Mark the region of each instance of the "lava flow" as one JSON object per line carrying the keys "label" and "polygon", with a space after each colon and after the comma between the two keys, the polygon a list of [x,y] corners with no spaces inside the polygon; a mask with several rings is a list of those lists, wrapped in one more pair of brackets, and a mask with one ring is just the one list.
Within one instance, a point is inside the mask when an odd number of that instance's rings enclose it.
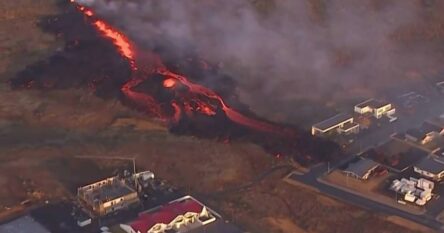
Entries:
{"label": "lava flow", "polygon": [[[133,46],[129,39],[122,33],[118,31],[103,21],[96,19],[93,24],[97,30],[101,32],[104,36],[111,39],[116,47],[118,48],[119,52],[123,57],[127,58],[130,63],[133,70],[137,69],[134,63],[135,57]],[[94,17],[94,12],[91,10],[83,6],[77,5],[77,9],[81,11],[85,16],[90,17]],[[72,0],[69,2],[74,3],[74,0]]]}
{"label": "lava flow", "polygon": [[[164,76],[163,87],[168,88],[173,88],[178,83],[188,88],[189,93],[188,98],[182,98],[184,108],[189,112],[190,108],[185,106],[191,106],[195,105],[196,107],[191,107],[191,111],[199,112],[208,116],[212,116],[216,114],[216,110],[214,105],[208,104],[207,100],[216,101],[221,109],[230,120],[240,125],[259,131],[271,133],[282,134],[287,131],[278,126],[248,117],[229,107],[221,97],[214,91],[201,85],[194,83],[184,76],[171,72],[164,64],[158,64],[159,66],[152,72]],[[101,20],[96,20],[93,25],[106,37],[112,40],[115,45],[118,49],[121,55],[129,60],[133,70],[137,70],[134,46],[126,36]],[[141,77],[134,76],[121,89],[124,94],[135,103],[141,104],[145,103],[146,107],[157,116],[165,116],[161,109],[152,96],[132,90],[136,87],[152,74],[146,73]],[[174,102],[169,103],[174,110],[172,120],[177,122],[182,112],[176,99]],[[93,16],[92,11],[81,6],[78,8],[87,16]],[[158,56],[154,60],[161,60]],[[157,55],[149,53],[152,57]]]}
{"label": "lava flow", "polygon": [[[331,142],[313,137],[307,132],[294,127],[275,124],[255,118],[245,105],[238,101],[235,91],[235,82],[216,67],[207,63],[192,52],[184,51],[177,52],[174,45],[164,41],[162,37],[154,38],[150,49],[141,49],[124,34],[97,16],[93,11],[70,0],[72,4],[67,4],[63,14],[46,17],[38,24],[42,29],[65,41],[65,49],[57,52],[48,58],[30,65],[16,75],[10,82],[11,88],[38,88],[43,90],[91,87],[95,94],[102,98],[118,98],[124,104],[163,120],[169,125],[172,133],[215,138],[228,142],[235,139],[239,139],[257,144],[271,154],[290,157],[301,164],[312,164],[341,157],[340,147]],[[213,88],[201,85],[205,82]]]}

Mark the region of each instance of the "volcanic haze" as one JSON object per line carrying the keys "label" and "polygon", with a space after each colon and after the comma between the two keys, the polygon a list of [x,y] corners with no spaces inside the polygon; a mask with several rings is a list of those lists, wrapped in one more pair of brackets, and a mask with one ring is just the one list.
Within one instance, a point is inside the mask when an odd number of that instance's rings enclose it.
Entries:
{"label": "volcanic haze", "polygon": [[[442,24],[444,19],[439,13],[444,7],[442,1],[425,1],[413,0],[397,1],[363,0],[359,1],[349,0],[335,1],[313,0],[256,1],[238,0],[211,1],[197,0],[187,1],[165,0],[130,1],[112,0],[80,0],[79,2],[93,8],[96,12],[128,35],[140,44],[150,47],[156,47],[154,38],[162,38],[175,44],[177,53],[192,50],[212,64],[219,64],[222,70],[234,78],[239,85],[239,93],[243,101],[250,105],[258,114],[276,120],[296,122],[300,119],[307,118],[313,109],[306,106],[336,109],[346,102],[352,103],[366,97],[384,97],[393,90],[404,91],[411,87],[424,84],[424,76],[434,75],[440,71],[444,53],[441,49],[444,36]],[[203,82],[211,82],[210,78]]]}

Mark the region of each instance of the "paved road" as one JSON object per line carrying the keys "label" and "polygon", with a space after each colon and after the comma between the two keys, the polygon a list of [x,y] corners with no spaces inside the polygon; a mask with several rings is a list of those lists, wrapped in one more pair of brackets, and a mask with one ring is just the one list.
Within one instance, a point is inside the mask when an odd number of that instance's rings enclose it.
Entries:
{"label": "paved road", "polygon": [[352,193],[348,192],[320,182],[319,183],[318,178],[324,174],[327,170],[327,165],[321,165],[311,169],[311,171],[303,175],[294,175],[290,177],[290,178],[316,188],[321,192],[325,194],[348,203],[376,212],[378,212],[389,215],[396,215],[429,227],[438,231],[444,232],[444,225],[439,222],[432,216],[428,214],[420,215],[415,215],[390,206],[379,203]]}
{"label": "paved road", "polygon": [[401,114],[398,120],[393,123],[389,123],[371,131],[361,134],[357,140],[347,150],[347,155],[343,160],[317,166],[313,168],[307,173],[303,175],[293,175],[290,178],[316,188],[322,193],[351,204],[362,207],[369,210],[386,214],[399,216],[429,227],[444,233],[444,225],[434,218],[444,209],[444,197],[432,206],[428,208],[426,214],[422,215],[417,215],[406,212],[394,207],[389,206],[343,190],[317,181],[326,171],[335,169],[353,159],[355,155],[360,153],[369,148],[378,146],[390,140],[390,136],[396,132],[404,132],[408,129],[418,127],[426,120],[432,117],[443,114],[444,102],[440,99],[418,108],[415,113],[409,115]]}

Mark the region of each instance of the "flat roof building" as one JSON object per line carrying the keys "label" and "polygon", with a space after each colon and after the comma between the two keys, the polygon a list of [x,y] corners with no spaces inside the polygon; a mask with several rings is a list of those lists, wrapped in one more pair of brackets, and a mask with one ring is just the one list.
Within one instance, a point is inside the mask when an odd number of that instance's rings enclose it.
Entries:
{"label": "flat roof building", "polygon": [[417,164],[414,167],[414,171],[419,174],[425,177],[430,178],[436,181],[439,181],[443,179],[444,175],[444,159],[432,155],[423,159]]}
{"label": "flat roof building", "polygon": [[372,148],[363,153],[363,157],[368,158],[379,163],[391,171],[396,173],[400,173],[412,167],[419,161],[425,157],[429,154],[425,151],[416,147],[414,147],[404,142],[395,139],[391,139],[391,140],[381,145],[376,148]]}
{"label": "flat roof building", "polygon": [[370,114],[374,116],[375,118],[379,119],[383,117],[383,116],[387,116],[391,121],[393,119],[396,120],[396,118],[392,116],[396,113],[396,110],[391,103],[385,101],[377,100],[372,98],[365,101],[356,105],[355,104],[354,110],[356,113],[361,114]]}
{"label": "flat roof building", "polygon": [[431,119],[426,122],[427,123],[434,127],[433,130],[442,135],[444,135],[444,115],[440,115],[442,116],[436,117]]}
{"label": "flat roof building", "polygon": [[428,122],[424,122],[421,126],[420,128],[416,128],[407,130],[405,134],[405,139],[423,145],[427,144],[433,141],[441,135],[440,133],[441,131],[440,127],[439,127]]}
{"label": "flat roof building", "polygon": [[78,198],[83,205],[94,214],[101,216],[114,212],[120,209],[127,208],[132,205],[138,204],[140,202],[137,191],[131,187],[123,180],[118,177],[112,177],[97,182],[95,183],[78,188]]}
{"label": "flat roof building", "polygon": [[312,128],[312,135],[321,135],[334,132],[335,133],[344,134],[348,134],[355,133],[359,132],[359,124],[355,123],[353,117],[349,114],[342,113],[334,116],[328,119],[313,125]]}

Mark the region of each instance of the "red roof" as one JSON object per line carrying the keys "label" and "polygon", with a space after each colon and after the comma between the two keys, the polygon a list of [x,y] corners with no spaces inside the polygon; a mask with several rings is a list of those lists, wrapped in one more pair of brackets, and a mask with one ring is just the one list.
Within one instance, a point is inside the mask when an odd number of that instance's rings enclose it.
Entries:
{"label": "red roof", "polygon": [[139,231],[142,233],[145,233],[155,225],[159,223],[167,224],[173,221],[177,216],[185,214],[189,212],[196,213],[202,213],[203,206],[196,201],[192,199],[185,199],[184,201],[176,202],[163,206],[159,209],[154,212],[144,213],[140,215],[138,219],[131,223],[130,225],[136,232]]}

